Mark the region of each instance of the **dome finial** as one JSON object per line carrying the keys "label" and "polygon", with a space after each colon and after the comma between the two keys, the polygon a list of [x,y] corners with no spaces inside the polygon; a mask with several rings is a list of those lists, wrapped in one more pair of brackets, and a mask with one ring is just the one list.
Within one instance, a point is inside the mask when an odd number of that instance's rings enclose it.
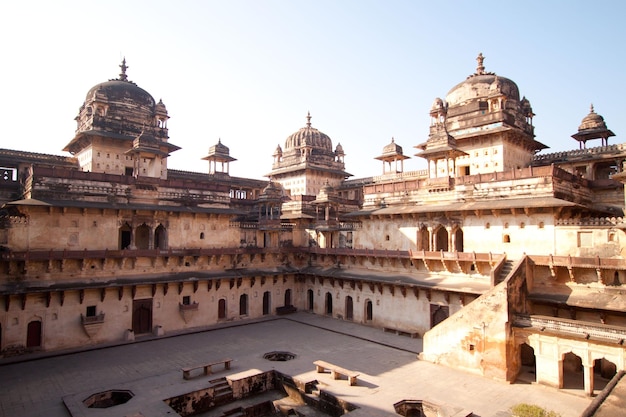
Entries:
{"label": "dome finial", "polygon": [[478,64],[477,66],[476,73],[478,75],[483,75],[485,72],[485,68],[483,64],[484,61],[484,57],[481,51],[477,57],[476,59]]}
{"label": "dome finial", "polygon": [[593,104],[591,102],[590,109],[590,113],[595,113]]}
{"label": "dome finial", "polygon": [[126,62],[125,57],[124,57],[121,65],[119,65],[122,71],[119,75],[119,79],[123,81],[127,81],[127,78],[126,71],[128,67],[126,64]]}
{"label": "dome finial", "polygon": [[310,111],[308,111],[307,116],[307,127],[311,127],[311,118]]}

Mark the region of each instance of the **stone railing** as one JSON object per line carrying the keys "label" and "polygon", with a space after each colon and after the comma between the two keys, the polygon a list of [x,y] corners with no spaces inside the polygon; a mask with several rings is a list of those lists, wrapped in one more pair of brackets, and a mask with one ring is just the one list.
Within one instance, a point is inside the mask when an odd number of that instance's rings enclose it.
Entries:
{"label": "stone railing", "polygon": [[514,316],[513,326],[523,328],[529,328],[561,334],[565,334],[588,339],[599,339],[612,341],[616,343],[622,343],[626,338],[626,328],[596,323],[591,323],[568,319],[545,316],[518,314]]}

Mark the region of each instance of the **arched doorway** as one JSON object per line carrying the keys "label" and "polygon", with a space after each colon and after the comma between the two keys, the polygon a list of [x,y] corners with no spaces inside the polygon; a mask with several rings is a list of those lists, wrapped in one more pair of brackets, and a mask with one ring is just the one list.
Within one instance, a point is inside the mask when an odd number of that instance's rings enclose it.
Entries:
{"label": "arched doorway", "polygon": [[166,230],[164,226],[163,225],[159,225],[156,229],[154,233],[154,248],[157,249],[163,249],[161,250],[167,249]]}
{"label": "arched doorway", "polygon": [[263,315],[267,315],[270,314],[271,308],[271,294],[269,291],[265,291],[263,295]]}
{"label": "arched doorway", "polygon": [[242,315],[247,315],[248,313],[248,295],[246,294],[242,294],[241,296],[240,294],[239,311],[240,309],[239,314]]}
{"label": "arched doorway", "polygon": [[284,297],[284,306],[289,307],[287,306],[292,306],[292,299],[291,295],[292,295],[291,289],[287,289],[285,292]]}
{"label": "arched doorway", "polygon": [[226,317],[226,301],[224,298],[220,298],[218,302],[218,319],[225,319]]}
{"label": "arched doorway", "polygon": [[599,391],[603,390],[611,379],[615,376],[617,372],[617,368],[615,364],[605,358],[601,358],[594,361],[594,374],[593,376],[594,380],[593,385],[594,389]]}
{"label": "arched doorway", "polygon": [[430,251],[430,236],[428,230],[426,226],[422,226],[419,230],[417,234],[417,238],[416,240],[417,246],[417,250]]}
{"label": "arched doorway", "polygon": [[367,300],[365,304],[365,316],[367,321],[369,321],[373,320],[373,304],[371,300]]}
{"label": "arched doorway", "polygon": [[326,293],[325,302],[325,313],[332,316],[333,310],[332,301],[333,303],[332,296],[329,292]]}
{"label": "arched doorway", "polygon": [[463,252],[464,245],[463,238],[463,231],[460,227],[456,227],[456,228],[453,235],[454,239],[454,251],[459,252]]}
{"label": "arched doorway", "polygon": [[449,306],[444,306],[433,304],[432,303],[430,307],[431,313],[431,328],[435,326],[443,321],[449,317]]}
{"label": "arched doorway", "polygon": [[135,233],[135,246],[139,249],[149,249],[150,232],[150,228],[145,223],[136,228]]}
{"label": "arched doorway", "polygon": [[345,316],[346,320],[353,320],[353,300],[351,296],[347,296],[345,302]]}
{"label": "arched doorway", "polygon": [[28,323],[27,328],[27,333],[26,348],[36,348],[41,347],[42,337],[42,322],[39,320],[33,320]]}
{"label": "arched doorway", "polygon": [[562,388],[569,389],[584,389],[584,371],[581,358],[572,352],[564,353],[561,364],[562,368]]}
{"label": "arched doorway", "polygon": [[307,303],[307,307],[309,311],[313,311],[314,309],[314,293],[312,289],[309,289],[307,292],[307,297],[308,301]]}
{"label": "arched doorway", "polygon": [[435,246],[433,249],[436,251],[443,251],[447,252],[449,250],[448,243],[448,233],[446,228],[440,225],[436,230],[435,235]]}
{"label": "arched doorway", "polygon": [[133,306],[132,323],[133,331],[136,335],[150,333],[152,326],[152,299],[140,299],[138,300],[133,300]]}
{"label": "arched doorway", "polygon": [[532,383],[536,382],[536,361],[534,349],[526,343],[520,344],[519,354],[520,352],[520,371],[518,375],[518,379],[525,382]]}
{"label": "arched doorway", "polygon": [[128,249],[131,244],[131,232],[132,230],[128,223],[124,223],[119,229],[119,249]]}

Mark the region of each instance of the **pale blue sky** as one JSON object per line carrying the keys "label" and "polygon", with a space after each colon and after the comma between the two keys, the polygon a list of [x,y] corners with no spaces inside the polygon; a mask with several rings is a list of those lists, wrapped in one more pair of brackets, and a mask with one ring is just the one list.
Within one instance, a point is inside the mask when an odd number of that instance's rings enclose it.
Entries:
{"label": "pale blue sky", "polygon": [[0,31],[3,62],[0,71],[4,84],[0,98],[0,111],[4,120],[0,147],[59,154],[75,133],[75,118],[88,90],[96,84],[118,76],[121,58],[126,56],[129,78],[167,105],[171,142],[183,148],[172,155],[168,167],[206,173],[209,164],[201,159],[220,138],[237,161],[230,164],[231,175],[260,178],[271,171],[272,155],[278,143],[284,147],[286,137],[305,125],[307,110],[312,114],[312,125],[331,137],[334,147],[340,141],[346,153],[346,169],[356,178],[382,174],[382,163],[373,159],[392,138],[413,158],[405,162],[405,170],[422,169],[425,165],[414,146],[427,140],[430,107],[435,97],[444,97],[450,89],[475,71],[478,52],[484,53],[486,70],[514,80],[533,106],[537,139],[550,147],[547,153],[579,147],[572,137],[592,103],[617,136],[608,143],[621,143],[626,130],[626,88],[624,79],[626,28],[624,2],[606,1],[412,1],[326,0],[106,1],[9,1],[0,5]]}

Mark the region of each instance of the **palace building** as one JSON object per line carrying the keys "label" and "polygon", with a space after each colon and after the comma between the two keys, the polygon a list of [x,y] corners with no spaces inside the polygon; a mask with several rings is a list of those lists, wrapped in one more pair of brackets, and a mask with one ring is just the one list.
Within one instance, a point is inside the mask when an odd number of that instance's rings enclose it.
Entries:
{"label": "palace building", "polygon": [[[230,176],[229,165],[237,156],[220,140],[208,149],[206,173],[190,172],[168,168],[168,156],[181,148],[169,142],[167,106],[128,78],[125,60],[117,79],[102,82],[89,89],[76,117],[77,127],[62,156],[0,148],[0,353],[6,356],[102,346],[200,329],[217,324],[306,311],[422,339],[421,359],[510,383],[526,373],[537,383],[560,388],[566,378],[579,378],[580,388],[593,396],[595,381],[626,370],[626,278],[623,167],[626,145],[609,143],[615,135],[592,106],[578,128],[572,127],[572,151],[552,153],[535,137],[532,106],[514,81],[485,70],[482,53],[475,72],[432,103],[427,141],[412,142],[413,155],[394,140],[384,144],[368,178],[352,179],[344,147],[313,126],[309,113],[304,126],[275,146],[268,146],[267,181]],[[427,160],[426,170],[405,172],[403,161],[412,156]]]}

